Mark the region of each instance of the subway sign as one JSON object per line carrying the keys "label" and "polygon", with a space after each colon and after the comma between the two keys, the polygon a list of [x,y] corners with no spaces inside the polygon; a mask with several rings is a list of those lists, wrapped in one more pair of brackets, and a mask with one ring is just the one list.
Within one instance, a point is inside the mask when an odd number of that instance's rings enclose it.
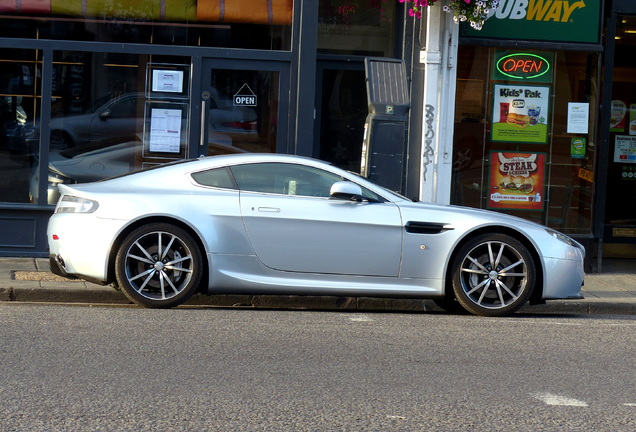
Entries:
{"label": "subway sign", "polygon": [[474,30],[470,26],[462,24],[460,28],[460,35],[464,37],[491,38],[514,40],[546,41],[600,44],[601,0],[500,0],[497,8],[492,11],[484,23],[482,30]]}

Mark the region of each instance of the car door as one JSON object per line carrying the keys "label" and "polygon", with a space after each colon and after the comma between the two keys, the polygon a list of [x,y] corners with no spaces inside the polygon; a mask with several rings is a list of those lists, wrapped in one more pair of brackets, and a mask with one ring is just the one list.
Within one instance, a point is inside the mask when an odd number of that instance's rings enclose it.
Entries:
{"label": "car door", "polygon": [[329,193],[332,184],[343,179],[337,175],[317,168],[301,165],[277,163],[260,163],[231,167],[240,190],[240,205],[245,228],[258,258],[268,267],[283,271],[316,273],[397,277],[400,269],[402,242],[402,223],[399,209],[391,202],[354,201],[330,198]]}
{"label": "car door", "polygon": [[139,108],[139,96],[135,93],[120,96],[113,99],[106,105],[95,112],[91,120],[90,129],[90,141],[95,142],[115,138],[133,138],[138,131],[138,124],[140,120]]}

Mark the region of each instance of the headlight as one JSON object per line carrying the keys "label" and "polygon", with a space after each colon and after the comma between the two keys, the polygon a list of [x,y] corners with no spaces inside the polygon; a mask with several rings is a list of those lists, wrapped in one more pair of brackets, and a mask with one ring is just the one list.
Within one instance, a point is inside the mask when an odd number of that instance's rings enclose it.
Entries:
{"label": "headlight", "polygon": [[576,247],[577,245],[571,238],[557,231],[550,229],[546,229],[547,232],[552,236],[558,240],[569,245],[569,246]]}
{"label": "headlight", "polygon": [[87,199],[68,195],[64,195],[57,204],[56,208],[55,213],[91,213],[97,210],[98,206],[99,206],[97,202],[92,200]]}

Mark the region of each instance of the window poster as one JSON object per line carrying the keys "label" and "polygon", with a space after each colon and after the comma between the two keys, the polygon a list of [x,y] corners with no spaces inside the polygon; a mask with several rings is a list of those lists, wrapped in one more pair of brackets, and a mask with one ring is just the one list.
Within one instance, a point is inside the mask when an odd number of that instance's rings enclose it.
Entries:
{"label": "window poster", "polygon": [[627,107],[625,102],[618,100],[613,100],[611,103],[610,130],[612,132],[624,132],[626,125]]}
{"label": "window poster", "polygon": [[617,135],[615,138],[614,162],[619,163],[636,163],[636,136],[629,136]]}
{"label": "window poster", "polygon": [[569,134],[588,134],[589,114],[589,103],[574,103],[570,102],[568,105],[567,132]]}
{"label": "window poster", "polygon": [[586,138],[582,137],[572,137],[571,139],[570,154],[571,158],[576,159],[584,159],[586,156]]}
{"label": "window poster", "polygon": [[183,71],[177,70],[152,70],[152,92],[159,92],[182,93],[183,89],[184,74]]}
{"label": "window poster", "polygon": [[180,153],[182,113],[182,111],[178,109],[151,108],[149,148],[150,152]]}
{"label": "window poster", "polygon": [[545,175],[545,153],[516,153],[492,151],[490,155],[489,184],[488,207],[492,209],[533,210],[542,210],[544,205]]}
{"label": "window poster", "polygon": [[492,141],[522,143],[538,143],[543,144],[547,143],[550,93],[550,86],[535,86],[517,85],[512,84],[495,84],[493,95],[492,128]]}

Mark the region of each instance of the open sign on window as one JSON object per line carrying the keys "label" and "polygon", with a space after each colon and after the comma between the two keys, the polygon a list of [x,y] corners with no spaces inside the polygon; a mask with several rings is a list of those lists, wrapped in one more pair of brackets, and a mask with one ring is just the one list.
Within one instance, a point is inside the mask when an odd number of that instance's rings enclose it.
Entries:
{"label": "open sign on window", "polygon": [[257,97],[248,85],[246,82],[237,93],[233,97],[233,106],[250,106],[254,107],[257,106]]}

